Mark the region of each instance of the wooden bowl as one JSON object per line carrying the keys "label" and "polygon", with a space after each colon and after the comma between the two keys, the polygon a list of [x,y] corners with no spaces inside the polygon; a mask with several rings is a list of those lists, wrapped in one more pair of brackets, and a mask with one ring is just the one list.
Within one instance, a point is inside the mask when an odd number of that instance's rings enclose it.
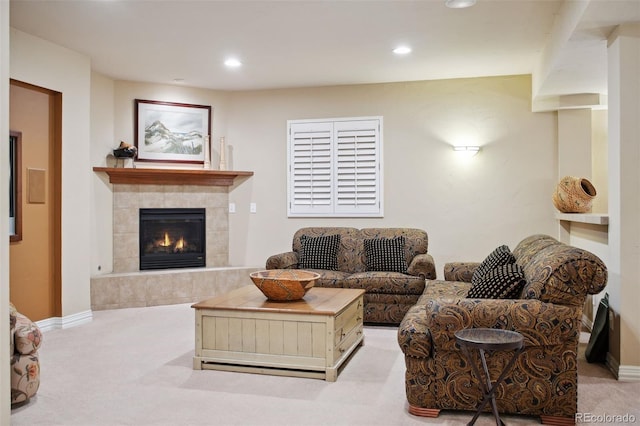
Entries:
{"label": "wooden bowl", "polygon": [[290,269],[276,269],[254,272],[249,275],[254,283],[269,300],[274,301],[293,301],[302,299],[308,290],[314,286],[315,281],[321,276],[317,273],[304,270]]}

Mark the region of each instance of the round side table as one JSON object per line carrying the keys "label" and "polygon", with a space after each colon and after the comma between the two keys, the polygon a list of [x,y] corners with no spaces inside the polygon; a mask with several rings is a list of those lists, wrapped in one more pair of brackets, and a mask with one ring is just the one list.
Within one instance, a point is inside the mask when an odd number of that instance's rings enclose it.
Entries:
{"label": "round side table", "polygon": [[[506,330],[485,328],[469,328],[455,332],[456,341],[471,365],[473,373],[479,381],[482,387],[483,395],[483,400],[479,405],[473,418],[467,425],[473,425],[486,405],[491,402],[492,411],[495,417],[497,426],[504,425],[498,413],[495,396],[495,392],[497,388],[504,380],[506,376],[513,366],[517,358],[524,348],[523,341],[523,336],[518,332]],[[514,350],[512,357],[496,381],[492,382],[487,365],[485,351],[493,352],[496,351],[507,351]],[[477,349],[479,353],[484,375],[482,375],[478,366],[471,353],[471,349]]]}

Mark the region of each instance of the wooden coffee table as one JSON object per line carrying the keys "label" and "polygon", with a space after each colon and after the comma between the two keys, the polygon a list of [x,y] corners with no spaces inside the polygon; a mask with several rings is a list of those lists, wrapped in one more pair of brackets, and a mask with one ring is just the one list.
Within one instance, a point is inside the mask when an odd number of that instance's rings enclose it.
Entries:
{"label": "wooden coffee table", "polygon": [[195,346],[194,369],[208,369],[303,377],[321,378],[330,381],[336,381],[339,368],[359,345],[363,344],[363,300],[364,290],[355,289],[311,288],[302,300],[290,302],[270,302],[256,287],[252,285],[240,288],[223,295],[191,305],[196,310],[195,321]]}

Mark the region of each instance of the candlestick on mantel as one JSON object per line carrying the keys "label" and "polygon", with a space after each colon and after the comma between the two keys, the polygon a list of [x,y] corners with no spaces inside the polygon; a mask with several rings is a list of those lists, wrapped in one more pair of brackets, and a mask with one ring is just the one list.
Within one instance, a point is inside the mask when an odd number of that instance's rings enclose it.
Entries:
{"label": "candlestick on mantel", "polygon": [[210,143],[210,136],[206,135],[204,139],[204,161],[203,168],[206,169],[210,169],[211,167]]}
{"label": "candlestick on mantel", "polygon": [[219,170],[226,170],[227,168],[225,158],[225,138],[221,136],[220,141],[220,159]]}

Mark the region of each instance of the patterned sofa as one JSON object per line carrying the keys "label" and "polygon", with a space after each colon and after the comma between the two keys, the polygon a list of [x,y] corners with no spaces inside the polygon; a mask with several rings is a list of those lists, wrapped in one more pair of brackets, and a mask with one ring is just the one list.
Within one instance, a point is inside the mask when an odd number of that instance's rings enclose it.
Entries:
{"label": "patterned sofa", "polygon": [[31,397],[36,394],[40,383],[40,371],[38,351],[42,341],[42,334],[38,326],[25,316],[17,312],[13,304],[10,304],[10,336],[11,370],[11,402],[12,406],[17,406],[28,402]]}
{"label": "patterned sofa", "polygon": [[[398,342],[405,356],[406,371],[405,380],[409,412],[414,415],[436,417],[441,409],[462,410],[474,410],[482,398],[479,385],[461,351],[456,345],[454,334],[459,329],[487,327],[519,331],[524,337],[524,349],[505,381],[495,392],[499,412],[540,416],[544,424],[573,424],[577,408],[577,352],[583,307],[587,294],[597,294],[606,286],[608,270],[601,260],[590,252],[561,243],[549,236],[533,235],[521,241],[513,251],[516,263],[522,268],[526,282],[518,299],[475,299],[465,298],[471,286],[470,282],[478,263],[450,263],[445,266],[445,280],[427,281],[425,292],[416,305],[409,310],[399,327]],[[495,352],[489,359],[494,380],[508,360],[512,352]]]}
{"label": "patterned sofa", "polygon": [[[427,233],[423,230],[407,228],[376,228],[360,229],[345,227],[312,227],[299,229],[293,236],[292,251],[271,256],[266,263],[266,269],[278,269],[301,268],[304,255],[303,242],[322,237],[340,236],[337,248],[335,270],[327,269],[303,268],[317,272],[321,275],[314,285],[321,287],[348,288],[364,289],[364,322],[371,323],[399,324],[408,309],[416,303],[424,291],[425,279],[435,279],[436,273],[433,258],[427,253],[428,243]],[[388,241],[401,238],[403,242],[406,272],[371,270],[371,259],[366,257],[372,243],[382,239]],[[323,249],[323,253],[329,253],[329,249]],[[369,243],[365,249],[365,239]],[[386,259],[381,259],[383,264]]]}

